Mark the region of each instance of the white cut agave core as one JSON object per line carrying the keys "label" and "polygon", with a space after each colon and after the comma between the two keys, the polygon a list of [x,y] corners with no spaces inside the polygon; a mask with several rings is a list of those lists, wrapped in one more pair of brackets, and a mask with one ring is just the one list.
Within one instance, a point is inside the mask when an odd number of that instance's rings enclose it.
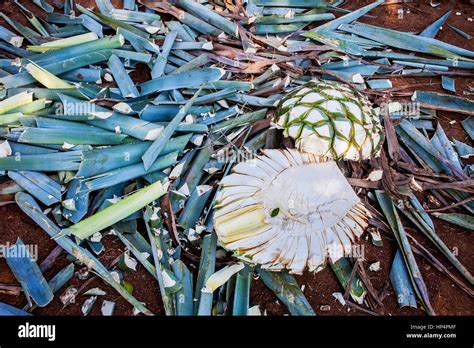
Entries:
{"label": "white cut agave core", "polygon": [[363,205],[335,163],[319,156],[294,150],[265,150],[262,155],[248,161],[237,164],[233,169],[233,173],[223,178],[216,202],[214,220],[215,230],[222,246],[233,251],[236,256],[248,262],[261,265],[262,268],[275,271],[287,269],[292,273],[302,273],[306,268],[310,271],[318,271],[324,268],[328,257],[334,262],[351,251],[351,246],[365,230],[370,214]]}
{"label": "white cut agave core", "polygon": [[279,102],[276,112],[276,126],[283,129],[284,135],[294,138],[296,147],[302,151],[311,153],[336,160],[364,160],[379,155],[383,140],[383,132],[381,124],[368,99],[359,93],[339,83],[315,80],[293,90]]}

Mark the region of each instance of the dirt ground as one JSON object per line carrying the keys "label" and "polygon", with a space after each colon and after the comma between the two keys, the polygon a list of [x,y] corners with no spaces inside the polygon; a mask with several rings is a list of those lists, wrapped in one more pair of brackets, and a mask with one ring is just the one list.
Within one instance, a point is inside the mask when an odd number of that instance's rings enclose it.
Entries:
{"label": "dirt ground", "polygon": [[[439,7],[433,9],[429,4],[429,0],[421,0],[406,4],[396,4],[380,6],[369,13],[376,18],[362,17],[361,22],[409,32],[419,32],[447,11],[452,9],[452,13],[447,22],[474,36],[474,25],[466,19],[473,16],[474,7],[460,1],[443,1]],[[417,256],[417,261],[427,285],[432,305],[438,315],[474,315],[474,300],[423,259]],[[378,272],[366,271],[377,292],[388,288],[389,294],[383,300],[386,315],[425,315],[421,309],[399,309],[394,293],[389,284],[389,273],[396,246],[393,236],[382,234],[383,247],[375,247],[365,235],[361,242],[365,249],[365,259],[363,263],[366,270],[371,263],[380,261],[382,269]],[[19,237],[27,244],[39,244],[38,256],[40,263],[53,249],[56,243],[13,204],[0,207],[0,244],[13,243]],[[341,306],[331,294],[343,291],[330,268],[326,269],[318,273],[299,276],[298,281],[312,306],[318,315],[367,315],[356,309]],[[438,235],[451,248],[457,248],[459,260],[473,273],[474,255],[472,251],[473,239],[472,233],[434,218]],[[163,314],[162,306],[157,282],[139,265],[136,272],[129,272],[123,277],[134,286],[133,294],[156,314]],[[256,278],[252,283],[250,305],[259,305],[261,311],[269,315],[281,315],[288,314],[286,307]],[[81,315],[81,306],[86,297],[80,295],[75,303],[63,308],[58,295],[62,294],[67,286],[80,287],[84,282],[75,277],[57,293],[53,301],[46,308],[38,308],[33,312],[37,315]],[[90,315],[100,315],[100,306],[102,298],[116,302],[115,315],[132,315],[133,309],[121,296],[99,279],[95,278],[87,284],[86,289],[98,287],[106,291],[106,295],[98,300]],[[439,112],[439,120],[450,137],[472,144],[459,123],[467,116],[458,114]],[[395,87],[424,84],[421,86],[408,88],[403,91],[413,91],[419,89],[443,92],[439,77],[408,78],[407,77],[391,78]],[[99,257],[100,261],[107,265],[124,251],[124,245],[118,240],[108,235],[104,240],[106,249]],[[474,50],[474,40],[466,40],[445,26],[436,38],[467,49]],[[456,271],[427,239],[414,230],[409,231],[453,273],[459,275]],[[2,1],[0,8],[5,14],[27,25],[27,21],[9,1]],[[4,259],[0,259],[0,283],[9,284],[16,284],[16,280],[9,270]],[[0,301],[20,307],[26,304],[25,296],[0,294]],[[462,93],[470,86],[474,86],[473,79],[469,77],[456,77],[457,95],[467,97]],[[47,280],[70,262],[66,258],[66,253],[62,255],[45,275]],[[351,10],[359,8],[373,1],[350,0],[343,7]],[[94,0],[80,1],[75,1],[86,6],[93,6]],[[143,78],[138,70],[133,76],[137,81]],[[329,305],[331,310],[321,311],[321,305]],[[399,18],[399,8],[403,8],[403,18]],[[112,1],[117,7],[121,7],[121,1]],[[29,8],[36,11],[35,5],[29,4]],[[197,265],[188,264],[192,271]]]}

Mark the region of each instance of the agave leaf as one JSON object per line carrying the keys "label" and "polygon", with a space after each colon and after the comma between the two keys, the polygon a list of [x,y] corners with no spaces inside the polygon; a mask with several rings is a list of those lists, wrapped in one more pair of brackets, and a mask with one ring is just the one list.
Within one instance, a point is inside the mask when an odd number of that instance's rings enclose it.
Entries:
{"label": "agave leaf", "polygon": [[474,102],[468,99],[459,97],[431,92],[417,91],[412,95],[412,100],[420,103],[421,106],[424,107],[437,110],[441,110],[455,112],[471,115],[474,113]]}
{"label": "agave leaf", "polygon": [[417,308],[415,292],[411,283],[410,276],[407,269],[400,249],[398,249],[393,260],[390,272],[390,280],[396,294],[398,303],[400,308],[407,307]]}
{"label": "agave leaf", "polygon": [[330,31],[338,29],[341,25],[350,23],[365,15],[367,13],[376,7],[385,2],[384,0],[378,0],[364,7],[358,9],[347,14],[315,28],[313,31]]}
{"label": "agave leaf", "polygon": [[256,6],[269,7],[299,7],[303,8],[324,7],[332,6],[334,1],[326,0],[255,0],[254,2]]}
{"label": "agave leaf", "polygon": [[74,265],[75,264],[71,263],[70,264],[54,275],[48,282],[49,285],[53,293],[56,293],[62,287],[73,277],[74,273]]}
{"label": "agave leaf", "polygon": [[181,260],[177,260],[172,264],[172,268],[174,273],[176,277],[182,284],[182,289],[176,293],[176,315],[181,316],[193,316],[193,281],[192,274],[186,266]]}
{"label": "agave leaf", "polygon": [[211,125],[225,120],[237,115],[241,112],[238,106],[234,106],[234,107],[227,109],[222,110],[214,114],[210,114],[209,116],[205,115],[196,121],[200,124]]}
{"label": "agave leaf", "polygon": [[[429,159],[432,163],[436,163],[436,167],[432,168],[433,170],[437,167],[442,169],[448,174],[453,174],[462,180],[468,179],[465,173],[460,170],[447,159],[443,153],[442,153],[432,145],[425,136],[420,133],[412,124],[405,120],[406,121],[401,122],[399,126],[396,127],[398,133],[402,135],[402,139],[404,142],[404,134],[405,134],[429,155],[430,159]],[[422,158],[425,160],[428,158]]]}
{"label": "agave leaf", "polygon": [[247,265],[237,274],[233,302],[233,310],[232,314],[235,316],[247,316],[248,314],[249,305],[250,285],[252,277],[253,272],[253,268]]}
{"label": "agave leaf", "polygon": [[75,243],[69,237],[57,238],[60,234],[60,228],[55,225],[47,216],[42,213],[41,209],[30,195],[20,192],[16,194],[15,199],[19,207],[23,211],[47,233],[66,251],[74,257],[80,262],[95,270],[99,276],[116,290],[139,311],[147,315],[152,315],[152,313],[140,302],[127,291],[123,286],[116,282],[115,278],[113,276],[102,263],[93,256],[88,250],[83,248]]}
{"label": "agave leaf", "polygon": [[442,127],[440,123],[438,123],[435,134],[432,138],[432,141],[436,148],[455,166],[462,172],[462,163],[460,162],[458,154],[452,145]]}
{"label": "agave leaf", "polygon": [[[308,13],[298,15],[294,15],[293,17],[287,18],[284,16],[269,16],[257,17],[253,23],[258,24],[286,24],[293,23],[310,22],[326,20],[334,19],[335,18],[333,14],[323,13]],[[319,10],[313,12],[319,12]]]}
{"label": "agave leaf", "polygon": [[0,16],[12,27],[18,32],[29,42],[33,45],[40,45],[42,42],[40,35],[35,31],[31,29],[28,27],[24,26],[19,22],[12,19],[8,16],[6,15],[2,12],[0,12]]}
{"label": "agave leaf", "polygon": [[[125,40],[119,34],[114,36],[108,36],[101,39],[73,46],[62,48],[58,50],[50,52],[36,54],[31,56],[26,59],[22,60],[22,65],[31,60],[45,68],[47,68],[47,65],[57,62],[61,62],[69,59],[87,54],[99,51],[113,49],[117,49],[123,46]],[[92,62],[87,64],[93,64]]]}
{"label": "agave leaf", "polygon": [[217,68],[205,68],[201,69],[198,69],[187,72],[165,76],[150,80],[145,82],[140,85],[142,95],[147,95],[153,93],[181,88],[198,86],[203,83],[207,83],[219,80],[224,75],[225,71]]}
{"label": "agave leaf", "polygon": [[410,197],[410,202],[415,209],[420,211],[416,211],[400,208],[398,209],[415,224],[422,233],[432,241],[435,245],[446,257],[471,284],[473,285],[474,279],[468,270],[464,267],[451,250],[436,233],[435,226],[428,213],[422,211],[423,207],[416,197]]}
{"label": "agave leaf", "polygon": [[130,77],[126,71],[123,65],[120,60],[116,55],[112,55],[109,59],[108,64],[113,76],[115,81],[117,84],[124,98],[138,97],[139,93]]}
{"label": "agave leaf", "polygon": [[301,30],[305,27],[311,23],[309,22],[302,22],[304,23],[284,24],[256,25],[254,29],[253,30],[254,34],[258,35],[271,34],[280,34],[285,33],[296,32]]}
{"label": "agave leaf", "polygon": [[83,34],[74,36],[49,42],[44,43],[39,46],[28,46],[27,49],[31,51],[40,52],[46,52],[51,50],[55,50],[80,44],[96,40],[98,39],[97,33],[87,33]]}
{"label": "agave leaf", "polygon": [[82,94],[79,90],[75,89],[71,89],[67,90],[63,89],[52,89],[36,87],[20,87],[18,88],[9,88],[7,95],[9,97],[16,95],[23,92],[28,92],[33,93],[33,96],[38,99],[43,99],[55,101],[61,101],[57,93],[60,93],[74,97],[80,99],[86,99],[85,95]]}
{"label": "agave leaf", "polygon": [[15,47],[21,47],[23,42],[23,37],[15,35],[15,34],[6,28],[2,26],[0,26],[0,39],[1,39]]}
{"label": "agave leaf", "polygon": [[[174,293],[178,294],[182,289],[188,295],[189,288],[183,289],[183,286],[190,284],[182,281],[182,278],[175,274],[176,278],[176,284],[181,285],[171,294],[167,289],[173,280],[170,280],[169,273],[165,273],[169,266],[167,258],[167,251],[164,246],[161,239],[162,232],[161,221],[158,215],[158,210],[152,206],[148,206],[145,211],[144,214],[145,225],[150,242],[154,263],[156,267],[156,277],[158,281],[163,302],[166,314],[171,315],[179,314],[179,309],[182,309],[180,303],[175,303],[174,297]],[[186,276],[186,281],[190,281],[189,280]],[[191,307],[192,305],[192,298],[191,300]]]}
{"label": "agave leaf", "polygon": [[206,185],[198,185],[194,190],[186,203],[184,208],[179,217],[178,223],[182,228],[186,229],[195,227],[205,207],[207,201],[212,192],[212,186]]}
{"label": "agave leaf", "polygon": [[60,24],[65,24],[69,25],[80,24],[82,23],[82,19],[74,17],[72,17],[68,14],[64,14],[53,12],[51,13],[47,13],[46,16],[45,21],[49,23]]}
{"label": "agave leaf", "polygon": [[412,56],[406,55],[406,57],[401,59],[407,61],[416,62],[424,64],[432,64],[436,66],[439,70],[439,66],[450,67],[455,67],[461,69],[473,69],[474,67],[474,63],[470,62],[460,61],[452,59],[441,60],[439,59],[429,59],[421,57]]}
{"label": "agave leaf", "polygon": [[448,28],[449,27],[455,32],[461,36],[465,39],[468,40],[472,39],[472,36],[463,31],[456,27],[452,25],[448,24]]}
{"label": "agave leaf", "polygon": [[21,171],[17,172],[9,171],[8,176],[13,180],[21,187],[26,191],[30,193],[44,204],[49,206],[60,201],[61,199],[61,186],[57,182],[53,180],[48,176],[42,173],[37,172]]}
{"label": "agave leaf", "polygon": [[438,19],[423,30],[419,35],[422,36],[431,38],[435,38],[436,35],[440,29],[451,13],[451,11],[448,11]]}
{"label": "agave leaf", "polygon": [[124,9],[131,10],[132,10],[132,11],[136,9],[136,4],[135,0],[124,0]]}
{"label": "agave leaf", "polygon": [[193,160],[192,164],[184,175],[180,176],[179,181],[175,183],[177,187],[180,187],[179,191],[189,194],[197,187],[205,173],[203,169],[206,164],[210,159],[213,153],[212,141],[209,138],[199,151],[199,152]]}
{"label": "agave leaf", "polygon": [[124,134],[118,134],[101,130],[97,131],[92,129],[87,130],[81,129],[71,129],[66,132],[62,129],[44,128],[35,128],[27,127],[21,134],[17,142],[33,144],[56,144],[61,145],[65,144],[80,145],[114,145],[121,144],[126,137]]}
{"label": "agave leaf", "polygon": [[[344,257],[334,263],[330,263],[330,265],[341,285],[345,289],[350,278],[352,271],[353,267],[350,262],[348,258]],[[358,273],[356,273],[351,282],[350,287],[350,294],[353,300],[357,302],[358,304],[362,304],[364,300],[367,293],[367,290],[362,281]]]}
{"label": "agave leaf", "polygon": [[203,241],[198,274],[195,291],[194,314],[207,315],[211,315],[213,293],[203,292],[202,290],[210,276],[214,273],[215,269],[217,236],[214,232],[203,237]]}
{"label": "agave leaf", "polygon": [[98,22],[102,23],[114,29],[122,28],[144,38],[148,38],[149,34],[137,28],[132,25],[127,23],[110,17],[106,15],[89,10],[79,4],[76,4],[77,9],[82,13],[87,15]]}
{"label": "agave leaf", "polygon": [[0,316],[30,316],[33,315],[21,309],[2,302],[0,302]]}
{"label": "agave leaf", "polygon": [[159,46],[158,46],[152,42],[151,42],[145,38],[138,35],[125,29],[121,28],[120,27],[117,31],[118,34],[123,35],[126,40],[129,41],[133,48],[138,52],[144,53],[148,51],[154,53],[160,53]]}
{"label": "agave leaf", "polygon": [[465,130],[468,134],[472,141],[473,139],[474,141],[474,117],[471,116],[461,122],[462,125]]}
{"label": "agave leaf", "polygon": [[225,129],[229,129],[241,126],[246,124],[250,124],[258,120],[265,118],[268,109],[265,108],[260,110],[238,116],[232,119],[227,120],[220,122],[210,128],[212,133],[217,133]]}
{"label": "agave leaf", "polygon": [[47,172],[64,171],[73,171],[78,170],[80,164],[82,151],[71,151],[67,152],[63,152],[44,154],[22,155],[18,156],[18,155],[0,158],[0,170],[25,171],[23,170],[34,171],[43,171]]}
{"label": "agave leaf", "polygon": [[6,52],[7,52],[16,56],[22,58],[28,57],[32,55],[32,53],[22,48],[16,47],[7,43],[1,42],[0,43],[0,48]]}
{"label": "agave leaf", "polygon": [[445,90],[450,91],[455,93],[456,91],[455,84],[455,80],[444,75],[440,78],[442,78],[442,86]]}
{"label": "agave leaf", "polygon": [[66,194],[65,199],[63,199],[63,207],[65,202],[69,202],[73,209],[69,209],[65,205],[63,212],[63,216],[73,223],[77,223],[87,214],[89,206],[89,192],[85,191],[81,191],[81,183],[78,179],[73,179],[69,184]]}
{"label": "agave leaf", "polygon": [[226,33],[237,38],[238,34],[238,28],[236,24],[203,5],[198,2],[191,0],[177,0],[176,3],[182,8],[195,16],[216,27],[222,30]]}
{"label": "agave leaf", "polygon": [[185,42],[188,42],[195,41],[195,38],[191,35],[189,31],[185,29],[184,25],[182,24],[178,21],[167,21],[169,22],[165,22],[167,27],[168,27],[171,32],[175,32],[177,34],[177,38]]}
{"label": "agave leaf", "polygon": [[193,104],[200,93],[202,89],[199,89],[194,95],[184,106],[167,126],[164,130],[162,135],[154,141],[150,147],[146,150],[142,157],[143,162],[145,170],[148,170],[164,148],[166,144],[174,133],[179,124],[180,124],[186,115],[189,109]]}
{"label": "agave leaf", "polygon": [[0,102],[0,114],[5,114],[10,111],[23,105],[26,105],[32,102],[33,102],[33,93],[27,92],[28,91],[23,91],[23,92],[16,94],[15,95],[1,101]]}
{"label": "agave leaf", "polygon": [[[141,0],[140,2],[147,7],[151,9],[170,14],[178,18],[181,23],[186,25],[191,28],[203,34],[215,37],[219,36],[223,31],[213,26],[207,22],[189,13],[182,10],[178,9],[169,3],[160,3],[150,0]],[[191,40],[187,41],[195,41],[191,36]]]}
{"label": "agave leaf", "polygon": [[159,138],[163,131],[163,126],[155,124],[129,116],[114,112],[110,115],[110,111],[98,111],[98,107],[94,104],[92,104],[93,112],[92,110],[92,115],[97,115],[106,116],[105,118],[99,119],[93,119],[85,121],[87,123],[94,126],[116,132],[125,134],[143,141],[152,141]]}
{"label": "agave leaf", "polygon": [[81,25],[92,32],[96,33],[99,38],[103,38],[103,26],[98,22],[91,17],[85,14],[80,14],[82,15],[78,16],[82,21]]}
{"label": "agave leaf", "polygon": [[[80,168],[76,175],[77,178],[88,178],[117,169],[142,162],[141,161],[141,157],[150,146],[150,142],[141,142],[143,143],[138,143],[115,146],[104,148],[97,148],[83,153],[83,159]],[[181,153],[184,149],[191,137],[190,133],[172,138],[166,144],[161,153],[162,156],[175,152]]]}
{"label": "agave leaf", "polygon": [[316,314],[304,295],[296,281],[296,279],[286,271],[280,272],[274,272],[266,271],[258,267],[257,271],[265,285],[274,292],[277,297],[285,304],[292,315],[312,316]]}
{"label": "agave leaf", "polygon": [[372,80],[368,80],[367,83],[371,89],[378,90],[382,90],[391,89],[393,86],[391,80],[387,79],[376,79]]}
{"label": "agave leaf", "polygon": [[387,45],[393,47],[418,52],[430,54],[447,58],[462,60],[472,61],[472,60],[464,57],[474,57],[474,52],[452,45],[443,42],[432,38],[424,37],[398,31],[359,23],[348,25],[342,25],[340,29],[344,31],[364,37]]}
{"label": "agave leaf", "polygon": [[312,39],[312,40],[320,42],[324,44],[344,51],[350,54],[358,56],[363,56],[366,51],[360,48],[358,44],[344,40],[339,37],[334,37],[333,32],[326,30],[320,29],[317,31],[307,32],[300,35]]}
{"label": "agave leaf", "polygon": [[112,225],[144,207],[148,204],[165,194],[167,188],[159,181],[142,189],[99,212],[60,232],[63,236],[71,234],[80,239],[84,239]]}
{"label": "agave leaf", "polygon": [[397,212],[393,203],[387,195],[381,191],[375,191],[377,199],[383,211],[396,238],[403,256],[406,265],[409,272],[411,281],[417,295],[423,304],[424,307],[428,314],[435,315],[435,313],[430,303],[428,292],[421,273],[419,269],[405,231]]}
{"label": "agave leaf", "polygon": [[418,68],[425,69],[440,71],[449,71],[449,67],[447,66],[431,64],[418,62],[414,62],[398,60],[394,60],[394,64],[405,66]]}
{"label": "agave leaf", "polygon": [[114,230],[116,234],[125,246],[144,267],[148,272],[151,275],[156,279],[157,279],[157,274],[155,266],[149,261],[144,256],[139,250],[130,240],[126,238],[120,227],[116,224],[115,226],[114,224]]}
{"label": "agave leaf", "polygon": [[172,47],[175,43],[176,38],[178,34],[176,31],[172,31],[166,35],[165,40],[161,48],[161,54],[158,55],[152,69],[151,75],[153,79],[159,78],[163,75],[167,61],[168,57]]}
{"label": "agave leaf", "polygon": [[461,158],[469,159],[472,156],[474,156],[474,148],[466,144],[455,139],[454,140],[456,150],[458,154]]}
{"label": "agave leaf", "polygon": [[216,272],[211,275],[207,280],[204,287],[201,291],[204,293],[212,293],[227,282],[237,273],[244,268],[243,261],[232,265],[228,265]]}
{"label": "agave leaf", "polygon": [[[445,221],[455,224],[470,230],[474,230],[474,219],[472,215],[461,214],[457,213],[433,213],[434,216]],[[471,279],[471,285],[472,283],[472,277]]]}
{"label": "agave leaf", "polygon": [[[89,65],[105,61],[109,58],[112,53],[111,50],[106,49],[88,53],[87,53],[62,60],[57,60],[42,62],[39,65],[52,74],[57,75]],[[4,84],[8,88],[21,87],[35,82],[35,79],[26,71],[22,71],[17,74],[0,78],[0,82]],[[82,45],[69,47],[72,48],[82,46]],[[53,52],[55,53],[61,51],[58,50]],[[93,41],[94,43],[101,40]],[[46,55],[49,53],[45,53],[42,55]]]}
{"label": "agave leaf", "polygon": [[[140,114],[140,118],[147,121],[152,122],[168,122],[172,120],[175,115],[179,112],[180,105],[167,104],[161,105],[151,105],[149,104],[143,108]],[[193,106],[189,108],[188,113],[194,115],[206,114],[213,111],[215,109],[211,106]]]}
{"label": "agave leaf", "polygon": [[96,84],[102,84],[102,76],[103,74],[101,69],[79,68],[60,75],[60,78],[72,82],[88,82]]}
{"label": "agave leaf", "polygon": [[50,303],[53,298],[53,293],[49,285],[40,270],[38,265],[29,252],[28,247],[18,238],[15,244],[11,246],[5,256],[8,265],[18,281],[21,285],[27,297],[31,297],[39,307],[43,307]]}

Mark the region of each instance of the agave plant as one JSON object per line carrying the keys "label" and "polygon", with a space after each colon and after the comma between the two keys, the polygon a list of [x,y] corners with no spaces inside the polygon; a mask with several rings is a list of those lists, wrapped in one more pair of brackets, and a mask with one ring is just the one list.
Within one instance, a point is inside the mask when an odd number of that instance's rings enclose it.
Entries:
{"label": "agave plant", "polygon": [[322,82],[317,80],[306,84],[292,91],[279,102],[276,113],[276,126],[284,129],[284,135],[294,138],[296,145],[300,150],[338,160],[365,160],[379,154],[383,141],[383,130],[378,118],[375,114],[368,99],[343,84],[327,81]]}
{"label": "agave plant", "polygon": [[286,269],[293,273],[302,273],[306,268],[310,271],[318,271],[324,268],[328,257],[333,262],[350,253],[352,245],[365,230],[370,214],[361,202],[334,161],[340,159],[364,160],[378,155],[382,146],[383,130],[367,99],[342,84],[314,81],[292,91],[278,103],[276,124],[284,129],[284,134],[295,139],[298,150],[265,150],[262,156],[236,165],[232,173],[223,179],[215,207],[214,226],[222,246],[233,251],[236,256],[251,263],[260,264],[262,268],[276,271]]}

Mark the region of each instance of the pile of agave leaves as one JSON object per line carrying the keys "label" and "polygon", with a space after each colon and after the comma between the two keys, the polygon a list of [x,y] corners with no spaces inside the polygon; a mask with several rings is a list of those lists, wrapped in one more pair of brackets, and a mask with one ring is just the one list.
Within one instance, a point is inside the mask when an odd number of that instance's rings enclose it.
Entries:
{"label": "pile of agave leaves", "polygon": [[[71,0],[57,1],[32,0],[38,10],[33,13],[18,1],[13,2],[32,25],[27,27],[1,13],[9,28],[0,26],[0,82],[2,86],[0,106],[0,204],[14,202],[59,245],[41,265],[29,256],[6,258],[29,303],[22,309],[0,302],[0,314],[30,315],[37,306],[47,306],[56,295],[66,304],[85,290],[66,288],[76,269],[89,270],[109,284],[140,313],[153,315],[134,295],[122,272],[133,272],[139,262],[158,283],[166,315],[255,315],[256,307],[249,309],[249,295],[252,279],[258,276],[295,315],[315,315],[293,275],[286,271],[272,272],[239,260],[221,247],[213,227],[214,206],[220,182],[235,164],[264,149],[293,147],[292,139],[284,139],[271,121],[276,103],[290,90],[313,79],[337,81],[359,91],[373,102],[385,130],[385,143],[380,157],[359,163],[346,161],[337,163],[372,215],[367,233],[375,245],[381,245],[380,232],[395,238],[399,246],[391,267],[390,280],[400,306],[420,307],[430,315],[436,314],[415,257],[422,257],[472,297],[473,277],[437,235],[432,215],[469,230],[474,229],[472,167],[467,163],[474,150],[466,143],[449,139],[436,119],[437,109],[467,115],[461,126],[474,138],[474,102],[453,95],[454,81],[451,76],[469,75],[474,66],[474,53],[435,39],[449,12],[420,33],[407,33],[359,23],[358,19],[385,1],[377,1],[353,12],[339,8],[343,1],[305,0],[166,1],[124,0],[122,9],[115,8],[109,0],[97,0],[93,10]],[[384,305],[357,259],[345,257],[329,263],[341,285],[340,301],[367,313],[376,313]],[[412,95],[413,109],[400,99],[408,94],[391,86],[390,75],[439,76],[446,94],[418,91]],[[126,252],[109,266],[99,261],[105,235],[111,235],[123,242]],[[446,259],[438,260],[404,228],[407,224],[423,233]],[[43,275],[63,250],[70,254],[71,264],[47,281]],[[132,81],[130,72],[145,65],[151,78],[138,84]],[[88,314],[101,292],[95,289],[82,306],[83,314]],[[103,300],[101,313],[112,316],[115,303]],[[420,193],[429,198],[429,207],[419,201]],[[442,262],[450,262],[458,271],[450,272]],[[19,239],[11,248],[19,250],[24,243]],[[188,265],[195,264],[196,283]]]}

